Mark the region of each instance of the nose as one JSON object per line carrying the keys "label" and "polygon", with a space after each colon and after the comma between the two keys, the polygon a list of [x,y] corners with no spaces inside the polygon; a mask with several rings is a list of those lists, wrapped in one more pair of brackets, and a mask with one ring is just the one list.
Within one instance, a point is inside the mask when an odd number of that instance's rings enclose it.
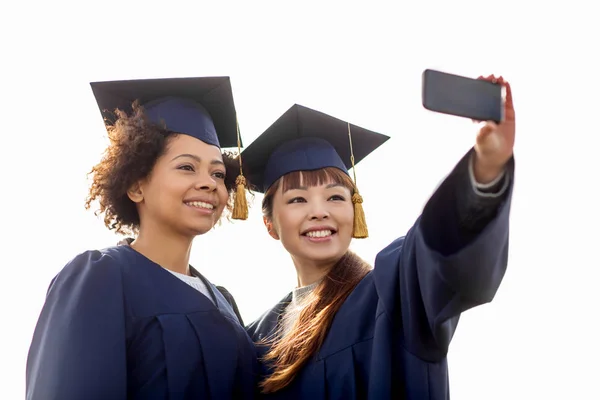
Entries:
{"label": "nose", "polygon": [[207,173],[205,174],[201,174],[201,175],[196,183],[194,187],[197,190],[209,191],[211,192],[216,190],[217,188],[217,184],[216,180],[209,174]]}
{"label": "nose", "polygon": [[310,220],[324,220],[329,218],[329,212],[326,206],[326,203],[320,202],[313,202],[312,206],[310,210],[309,217]]}

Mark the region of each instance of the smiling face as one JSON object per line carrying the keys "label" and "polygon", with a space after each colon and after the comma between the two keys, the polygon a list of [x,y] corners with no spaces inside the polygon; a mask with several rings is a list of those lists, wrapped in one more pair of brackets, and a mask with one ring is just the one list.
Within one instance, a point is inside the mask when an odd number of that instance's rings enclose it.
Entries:
{"label": "smiling face", "polygon": [[225,175],[226,171],[220,149],[187,135],[179,134],[170,137],[164,154],[158,159],[149,176],[132,187],[128,193],[129,198],[137,204],[140,220],[140,229],[147,225],[155,229],[162,229],[186,236],[196,236],[208,232],[220,218],[228,200],[228,192],[225,185]]}
{"label": "smiling face", "polygon": [[351,199],[353,187],[352,182],[345,173],[335,168],[327,168],[314,171],[293,172],[283,177],[268,190],[263,203],[264,221],[271,236],[280,241],[293,258],[299,261],[321,264],[328,264],[336,262],[347,252],[352,238],[354,211]]}

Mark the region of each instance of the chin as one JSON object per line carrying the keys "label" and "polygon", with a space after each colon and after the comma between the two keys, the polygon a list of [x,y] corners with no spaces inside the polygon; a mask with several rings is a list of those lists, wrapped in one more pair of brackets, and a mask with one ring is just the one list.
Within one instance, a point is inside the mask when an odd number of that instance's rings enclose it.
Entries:
{"label": "chin", "polygon": [[325,262],[336,261],[343,256],[345,252],[341,252],[337,250],[324,250],[322,251],[313,251],[305,253],[305,257],[312,260],[320,262]]}
{"label": "chin", "polygon": [[214,225],[210,225],[206,224],[207,225],[200,225],[188,228],[188,233],[189,231],[192,236],[199,236],[207,233],[212,229]]}

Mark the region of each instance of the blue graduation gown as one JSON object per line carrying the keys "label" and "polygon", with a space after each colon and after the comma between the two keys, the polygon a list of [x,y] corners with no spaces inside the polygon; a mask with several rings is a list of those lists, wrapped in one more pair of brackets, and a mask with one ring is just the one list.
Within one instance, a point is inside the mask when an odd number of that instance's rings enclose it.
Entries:
{"label": "blue graduation gown", "polygon": [[120,246],[94,251],[88,251],[75,257],[52,281],[32,339],[26,370],[26,399],[62,400],[177,399],[232,399],[253,398],[258,370],[255,347],[224,297],[213,285],[209,283],[216,306],[205,296],[128,246]]}
{"label": "blue graduation gown", "polygon": [[[485,204],[474,204],[468,193],[476,197],[468,178],[468,153],[432,196],[421,215],[406,235],[395,240],[377,255],[373,270],[362,279],[336,314],[323,345],[287,388],[265,397],[288,399],[395,399],[436,400],[449,399],[449,381],[446,355],[460,315],[464,311],[492,300],[503,278],[507,265],[510,203],[514,162],[509,163],[506,176],[510,184],[504,196],[497,199],[481,198]],[[283,311],[291,299],[291,294],[246,328],[253,339],[258,341],[273,334]],[[261,345],[258,354],[263,355],[267,349]],[[264,366],[264,373],[269,374],[269,366]]]}

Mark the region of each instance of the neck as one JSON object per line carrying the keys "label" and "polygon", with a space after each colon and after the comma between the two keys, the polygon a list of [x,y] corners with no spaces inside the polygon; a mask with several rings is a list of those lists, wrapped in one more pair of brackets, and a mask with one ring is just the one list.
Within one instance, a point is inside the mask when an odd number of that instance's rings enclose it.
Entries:
{"label": "neck", "polygon": [[307,286],[319,281],[324,278],[339,260],[339,259],[331,261],[317,261],[305,259],[301,259],[297,257],[291,256],[297,272],[297,281],[298,287],[302,287]]}
{"label": "neck", "polygon": [[164,227],[144,225],[140,227],[140,231],[138,237],[131,243],[131,247],[155,263],[171,271],[189,275],[189,260],[193,237],[187,237],[174,234],[165,230]]}

